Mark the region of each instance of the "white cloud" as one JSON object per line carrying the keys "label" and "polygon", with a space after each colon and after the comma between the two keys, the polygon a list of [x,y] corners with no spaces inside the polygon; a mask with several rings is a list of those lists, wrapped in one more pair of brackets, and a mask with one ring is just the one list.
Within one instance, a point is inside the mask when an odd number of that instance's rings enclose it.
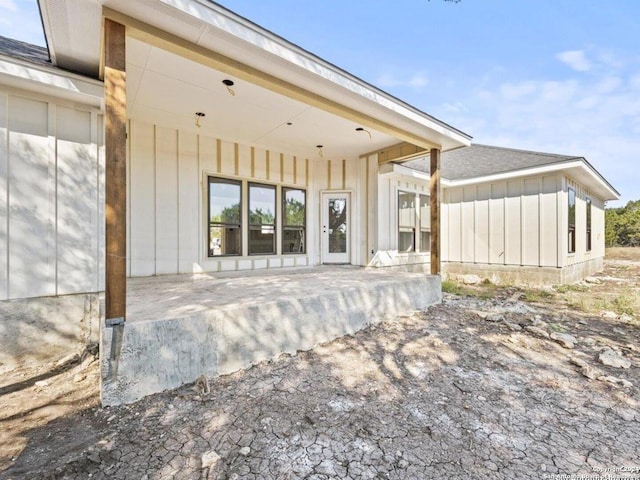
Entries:
{"label": "white cloud", "polygon": [[577,71],[583,72],[588,71],[592,68],[592,63],[587,58],[583,50],[576,50],[572,51],[559,52],[556,56],[560,61],[566,64],[571,68]]}
{"label": "white cloud", "polygon": [[12,12],[17,12],[18,8],[16,4],[13,0],[0,0],[0,9],[8,10]]}
{"label": "white cloud", "polygon": [[429,82],[428,76],[423,72],[417,72],[413,74],[405,77],[400,77],[393,74],[385,74],[379,77],[376,84],[382,87],[407,87],[418,90],[427,86]]}
{"label": "white cloud", "polygon": [[561,80],[552,77],[535,80],[500,82],[487,84],[456,99],[465,109],[451,108],[451,102],[441,106],[447,122],[475,136],[473,142],[579,156],[584,156],[622,193],[621,203],[640,198],[640,171],[638,167],[640,122],[640,66],[630,65],[614,73],[607,70],[594,69],[591,75]]}

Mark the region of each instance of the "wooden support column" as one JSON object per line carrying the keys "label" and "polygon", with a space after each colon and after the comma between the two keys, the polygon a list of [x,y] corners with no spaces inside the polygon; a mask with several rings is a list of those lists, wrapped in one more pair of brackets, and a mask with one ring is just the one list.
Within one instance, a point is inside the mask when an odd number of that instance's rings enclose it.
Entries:
{"label": "wooden support column", "polygon": [[430,180],[429,184],[430,194],[430,220],[431,236],[430,255],[431,275],[439,275],[441,272],[440,255],[441,237],[440,230],[441,194],[440,178],[441,166],[441,153],[439,149],[434,148],[430,150]]}
{"label": "wooden support column", "polygon": [[126,89],[125,44],[125,26],[105,18],[104,67],[105,112],[105,214],[106,219],[105,238],[106,247],[105,286],[105,314],[107,326],[123,325],[126,317]]}

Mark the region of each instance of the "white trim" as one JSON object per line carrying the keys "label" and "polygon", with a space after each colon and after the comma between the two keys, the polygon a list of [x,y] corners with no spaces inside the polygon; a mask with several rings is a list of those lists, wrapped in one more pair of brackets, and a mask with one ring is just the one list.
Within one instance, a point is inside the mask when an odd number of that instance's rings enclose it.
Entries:
{"label": "white trim", "polygon": [[59,70],[54,68],[40,67],[12,58],[0,55],[0,84],[6,85],[39,93],[44,93],[52,96],[69,100],[104,109],[104,86],[102,82]]}
{"label": "white trim", "polygon": [[399,164],[391,163],[387,163],[379,166],[379,174],[382,176],[388,176],[397,175],[414,178],[419,180],[428,181],[430,180],[430,175],[418,170],[415,170],[405,166]]}

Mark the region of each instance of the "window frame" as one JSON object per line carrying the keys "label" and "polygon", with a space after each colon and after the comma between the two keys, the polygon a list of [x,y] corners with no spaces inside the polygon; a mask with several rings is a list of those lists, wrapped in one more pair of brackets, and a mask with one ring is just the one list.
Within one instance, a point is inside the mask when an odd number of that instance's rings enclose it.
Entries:
{"label": "window frame", "polygon": [[[247,252],[247,256],[270,256],[278,254],[277,226],[278,220],[277,205],[278,185],[272,184],[267,184],[259,182],[247,181]],[[273,213],[274,217],[273,224],[255,224],[251,223],[251,187],[258,187],[272,189],[273,191],[274,199],[273,203],[274,209]],[[251,252],[251,231],[255,229],[256,226],[268,226],[273,228],[273,252]]]}
{"label": "window frame", "polygon": [[[576,251],[576,202],[576,190],[572,187],[568,187],[568,200],[567,204],[568,208],[567,215],[568,228],[567,232],[568,246],[568,253],[573,255]],[[572,206],[573,208],[573,223],[571,222],[572,218]]]}
{"label": "window frame", "polygon": [[[418,198],[418,203],[419,207],[417,211],[419,210],[419,218],[418,220],[420,224],[419,232],[420,236],[419,248],[416,249],[417,252],[424,253],[429,253],[431,250],[431,220],[430,213],[428,219],[427,226],[423,228],[422,206],[421,202],[423,197],[427,199],[427,206],[430,212],[430,201],[431,203],[430,195],[420,193],[417,194]],[[429,233],[429,241],[426,247],[422,244],[423,237],[422,233]]]}
{"label": "window frame", "polygon": [[[238,257],[243,255],[243,221],[242,223],[243,217],[242,213],[243,209],[243,189],[242,180],[238,180],[215,176],[213,175],[207,175],[207,258]],[[220,183],[240,186],[239,187],[239,223],[214,222],[211,221],[211,188],[212,180],[216,180]],[[212,226],[224,227],[233,226],[237,226],[240,233],[240,249],[239,253],[228,253],[217,255],[212,254],[212,251],[209,246],[211,243],[211,230]]]}
{"label": "window frame", "polygon": [[[307,192],[305,188],[295,187],[281,186],[281,235],[282,255],[303,255],[307,253],[306,244],[307,204]],[[286,207],[286,193],[289,191],[299,191],[303,193],[304,197],[304,207],[303,224],[301,225],[287,224]],[[285,231],[289,230],[293,231],[293,230],[301,229],[302,233],[300,244],[302,251],[285,251],[284,247],[285,241]]]}
{"label": "window frame", "polygon": [[585,201],[586,203],[586,212],[585,216],[586,224],[586,251],[589,252],[592,250],[592,200],[590,197],[586,197]]}
{"label": "window frame", "polygon": [[[417,248],[416,236],[418,217],[416,206],[417,194],[414,192],[398,189],[396,197],[397,201],[397,206],[396,210],[397,214],[397,251],[400,253],[416,253]],[[400,217],[401,218],[400,212],[401,206],[400,199],[401,195],[408,195],[413,196],[413,226],[411,227],[401,225]],[[412,234],[412,245],[410,250],[400,250],[400,234],[408,232]]]}

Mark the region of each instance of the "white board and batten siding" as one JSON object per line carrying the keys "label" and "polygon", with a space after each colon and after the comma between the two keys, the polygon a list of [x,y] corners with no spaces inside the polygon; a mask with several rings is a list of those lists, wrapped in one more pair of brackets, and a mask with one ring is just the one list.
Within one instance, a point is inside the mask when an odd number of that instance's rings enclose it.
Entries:
{"label": "white board and batten siding", "polygon": [[[564,267],[604,256],[604,202],[580,185],[561,174],[528,177],[491,183],[483,183],[461,187],[447,187],[443,193],[442,216],[442,251],[443,261],[454,262],[519,266]],[[576,253],[568,253],[568,186],[576,190]],[[586,252],[586,198],[592,199],[592,251]]]}
{"label": "white board and batten siding", "polygon": [[[569,177],[563,177],[562,205],[564,222],[562,228],[564,233],[568,231],[568,217],[567,213],[568,205],[568,187],[574,188],[576,195],[576,244],[575,253],[565,253],[565,265],[572,265],[582,263],[590,260],[604,257],[605,253],[605,202],[596,196],[581,184]],[[586,214],[587,198],[591,199],[592,205],[592,248],[590,252],[586,250],[587,244],[586,237]],[[568,251],[568,235],[563,233],[564,240],[563,249],[564,253]]]}
{"label": "white board and batten siding", "polygon": [[91,292],[103,290],[104,254],[103,236],[104,224],[104,193],[101,188],[104,173],[103,120],[99,111],[73,103],[10,89],[0,89],[0,300]]}
{"label": "white board and batten siding", "polygon": [[[308,158],[236,143],[201,134],[191,133],[134,120],[129,120],[128,205],[129,276],[138,276],[287,267],[312,265],[320,263],[319,214],[320,191],[331,190],[350,191],[352,196],[352,227],[355,233],[351,238],[352,263],[357,263],[362,253],[357,220],[362,213],[362,199],[358,196],[359,184],[359,166],[357,160]],[[298,255],[285,254],[240,256],[213,258],[207,257],[207,176],[216,176],[272,185],[298,187],[306,190],[306,241],[307,253]],[[281,246],[281,196],[278,188],[276,241]],[[243,206],[243,224],[247,224],[246,202]],[[247,199],[246,184],[243,184],[243,202]],[[247,250],[247,236],[243,235],[244,251]]]}
{"label": "white board and batten siding", "polygon": [[558,234],[558,214],[561,179],[558,175],[530,177],[492,183],[487,183],[443,189],[442,220],[442,261],[468,263],[556,267],[560,266]]}

